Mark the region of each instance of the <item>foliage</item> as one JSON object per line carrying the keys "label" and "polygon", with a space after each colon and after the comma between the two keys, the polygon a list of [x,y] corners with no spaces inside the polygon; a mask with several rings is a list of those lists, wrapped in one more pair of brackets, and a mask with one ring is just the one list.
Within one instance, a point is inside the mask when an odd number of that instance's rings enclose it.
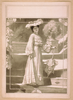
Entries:
{"label": "foliage", "polygon": [[[67,20],[66,19],[58,19],[58,21],[55,20],[51,20],[48,23],[44,25],[43,32],[45,37],[48,37],[46,38],[46,42],[44,46],[44,49],[46,52],[51,52],[51,48],[54,45],[52,44],[53,41],[55,42],[55,41],[59,41],[61,37],[62,38],[62,40],[65,40],[63,38],[65,36],[65,34],[67,34]],[[57,48],[59,48],[57,47]],[[63,42],[63,41],[62,41]],[[63,46],[63,45],[62,45]],[[63,48],[63,47],[62,48]]]}
{"label": "foliage", "polygon": [[11,63],[12,55],[11,57],[12,47],[12,38],[14,33],[13,30],[12,31],[9,27],[9,24],[13,23],[12,22],[11,20],[10,23],[8,19],[7,21],[6,34],[6,68],[10,69],[11,67]]}
{"label": "foliage", "polygon": [[44,35],[44,36],[48,37],[46,36],[50,35],[54,38],[55,38],[59,35],[61,34],[65,34],[67,31],[67,24],[66,26],[67,21],[63,19],[59,19],[60,21],[51,20],[46,24],[45,24],[43,29]]}

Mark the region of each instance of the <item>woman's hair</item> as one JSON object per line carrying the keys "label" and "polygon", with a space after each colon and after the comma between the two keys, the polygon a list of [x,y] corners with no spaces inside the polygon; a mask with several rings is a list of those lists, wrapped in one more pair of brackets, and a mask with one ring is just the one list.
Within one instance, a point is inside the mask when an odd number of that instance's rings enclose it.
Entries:
{"label": "woman's hair", "polygon": [[[33,29],[35,26],[31,26],[31,29],[33,33]],[[39,25],[36,26],[37,27],[39,28]]]}

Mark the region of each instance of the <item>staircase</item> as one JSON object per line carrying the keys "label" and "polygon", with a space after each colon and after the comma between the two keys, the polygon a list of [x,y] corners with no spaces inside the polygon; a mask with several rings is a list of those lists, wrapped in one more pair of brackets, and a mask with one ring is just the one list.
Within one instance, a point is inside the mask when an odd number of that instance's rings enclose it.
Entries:
{"label": "staircase", "polygon": [[[6,71],[6,92],[8,93],[12,92],[10,93],[15,93],[19,91],[23,78],[23,77],[25,73],[25,69],[27,58],[26,54],[24,53],[26,45],[26,43],[13,43],[13,51],[12,58],[13,56],[12,63],[12,68],[8,70],[7,68]],[[44,72],[43,71],[44,81],[45,85],[43,86],[39,86],[38,89],[39,89],[43,92],[41,93],[67,93],[67,52],[66,50],[62,53],[57,53],[53,54],[56,56],[54,56],[57,61],[58,61],[58,65],[56,66],[54,70],[54,74],[52,74],[48,77],[46,73]],[[44,61],[51,58],[52,57],[52,53],[50,54],[46,53],[42,53],[43,62],[43,66],[45,66],[44,63]],[[29,88],[27,92],[30,93],[31,93],[31,92],[33,88],[31,86],[29,91]],[[25,92],[25,90],[22,91]]]}

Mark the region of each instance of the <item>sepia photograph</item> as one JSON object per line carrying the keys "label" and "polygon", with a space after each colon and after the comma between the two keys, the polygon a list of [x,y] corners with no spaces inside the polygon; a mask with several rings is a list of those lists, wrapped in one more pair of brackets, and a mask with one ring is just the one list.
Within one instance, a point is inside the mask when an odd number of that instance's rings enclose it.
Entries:
{"label": "sepia photograph", "polygon": [[70,17],[69,15],[70,11],[69,6],[70,8],[69,3],[57,2],[59,3],[4,3],[3,6],[3,25],[5,22],[5,25],[3,29],[3,45],[4,51],[3,49],[4,55],[3,56],[5,59],[3,66],[3,93],[5,97],[13,97],[13,95],[20,97],[27,97],[28,99],[28,95],[31,97],[37,97],[37,95],[39,95],[41,99],[43,97],[48,98],[54,96],[53,98],[57,96],[58,95],[61,99],[63,94],[63,97],[67,98],[69,94],[70,71],[69,58],[69,53],[70,49],[69,48],[70,31],[69,27],[70,23]]}

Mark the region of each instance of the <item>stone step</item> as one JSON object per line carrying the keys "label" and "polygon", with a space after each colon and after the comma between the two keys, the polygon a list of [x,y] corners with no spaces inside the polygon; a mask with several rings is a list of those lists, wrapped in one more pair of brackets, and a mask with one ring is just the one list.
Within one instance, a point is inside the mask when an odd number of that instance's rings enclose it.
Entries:
{"label": "stone step", "polygon": [[[18,68],[20,69],[14,69],[16,68],[10,70],[6,70],[6,76],[14,76],[15,77],[20,76],[21,77],[22,76],[23,77],[25,73],[25,71],[22,67],[22,69]],[[49,77],[51,78],[60,77],[67,78],[67,69],[63,70],[57,70],[53,72],[55,73],[51,73]],[[44,70],[43,72],[43,76],[46,77],[47,77],[47,74]]]}
{"label": "stone step", "polygon": [[41,89],[42,93],[67,93],[67,87],[61,86],[55,86],[49,85],[51,86],[40,86],[39,89],[40,91]]}
{"label": "stone step", "polygon": [[57,86],[67,86],[67,78],[57,77],[59,78],[51,78],[51,81],[52,85]]}
{"label": "stone step", "polygon": [[51,78],[60,77],[67,78],[67,69],[63,69],[65,70],[54,70],[54,73],[51,73],[49,77]]}
{"label": "stone step", "polygon": [[[6,93],[33,93],[31,92],[35,89],[34,88],[33,86],[24,86],[23,89],[20,89],[21,84],[11,84],[13,85],[7,84],[6,87]],[[45,86],[39,86],[37,89],[41,91],[41,93],[65,93],[66,95],[67,91],[67,86],[56,86],[49,85]],[[25,92],[25,90],[26,90],[26,91]]]}
{"label": "stone step", "polygon": [[23,77],[19,77],[21,76],[17,77],[6,77],[6,83],[12,83],[10,84],[15,83],[22,83],[23,79]]}
{"label": "stone step", "polygon": [[20,86],[15,84],[13,85],[12,85],[8,83],[6,85],[6,93],[13,93],[17,92],[20,88]]}
{"label": "stone step", "polygon": [[[18,84],[22,83],[23,79],[23,76],[8,76],[7,75],[6,80],[7,85],[8,83],[13,84],[17,83]],[[46,77],[44,77],[44,85],[51,85],[51,81],[50,78]]]}
{"label": "stone step", "polygon": [[6,76],[16,76],[14,77],[19,76],[24,76],[25,72],[25,70],[24,69],[20,69],[14,70],[16,69],[10,69],[12,70],[7,70],[6,72]]}

